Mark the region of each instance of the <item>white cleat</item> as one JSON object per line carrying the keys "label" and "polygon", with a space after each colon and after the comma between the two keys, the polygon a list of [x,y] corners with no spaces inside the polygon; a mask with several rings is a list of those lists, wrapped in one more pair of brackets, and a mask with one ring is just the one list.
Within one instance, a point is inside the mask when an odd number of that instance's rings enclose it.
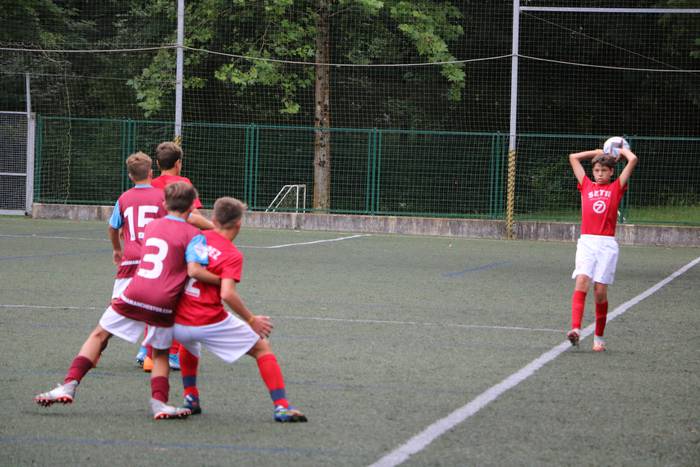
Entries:
{"label": "white cleat", "polygon": [[595,352],[603,352],[607,350],[606,345],[604,339],[600,337],[594,336],[593,348],[591,349]]}
{"label": "white cleat", "polygon": [[188,417],[191,413],[191,410],[186,408],[180,408],[168,405],[156,399],[151,398],[150,403],[154,420],[169,419],[180,419]]}
{"label": "white cleat", "polygon": [[74,380],[64,384],[60,384],[54,389],[45,393],[42,393],[34,397],[34,401],[38,404],[45,407],[51,406],[55,403],[66,404],[70,404],[74,401],[76,387],[78,386],[78,382]]}

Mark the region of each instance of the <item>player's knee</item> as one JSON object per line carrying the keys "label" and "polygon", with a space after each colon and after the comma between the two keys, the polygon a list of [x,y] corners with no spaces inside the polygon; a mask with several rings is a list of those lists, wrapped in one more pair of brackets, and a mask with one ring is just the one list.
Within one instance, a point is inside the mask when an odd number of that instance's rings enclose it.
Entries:
{"label": "player's knee", "polygon": [[99,325],[92,331],[91,337],[92,337],[100,341],[101,343],[106,344],[109,339],[109,338],[113,335]]}
{"label": "player's knee", "polygon": [[265,355],[272,353],[271,347],[267,339],[259,339],[256,343],[250,350],[248,353],[251,357],[255,358],[256,360]]}
{"label": "player's knee", "polygon": [[581,274],[576,277],[575,286],[576,290],[585,291],[583,292],[587,291],[590,285],[590,278],[585,275]]}

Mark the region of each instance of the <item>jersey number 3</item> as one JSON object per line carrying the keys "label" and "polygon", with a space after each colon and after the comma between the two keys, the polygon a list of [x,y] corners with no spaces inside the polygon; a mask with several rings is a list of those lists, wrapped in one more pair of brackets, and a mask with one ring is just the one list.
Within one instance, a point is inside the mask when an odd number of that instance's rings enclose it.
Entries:
{"label": "jersey number 3", "polygon": [[[157,252],[144,254],[141,260],[141,264],[136,275],[149,279],[155,279],[159,277],[163,270],[163,262],[167,255],[168,251],[168,244],[162,239],[152,237],[147,239],[144,247],[153,247],[157,249]],[[151,269],[143,269],[144,263],[150,263],[154,265]]]}

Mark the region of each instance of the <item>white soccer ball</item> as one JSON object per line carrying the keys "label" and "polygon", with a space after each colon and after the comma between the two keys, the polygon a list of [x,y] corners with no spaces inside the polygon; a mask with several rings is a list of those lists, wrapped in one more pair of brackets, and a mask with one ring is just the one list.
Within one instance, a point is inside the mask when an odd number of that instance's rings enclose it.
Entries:
{"label": "white soccer ball", "polygon": [[617,137],[612,137],[606,140],[603,146],[603,150],[604,154],[612,155],[617,158],[620,156],[620,149],[624,148],[626,149],[630,149],[630,145],[624,138],[615,136]]}

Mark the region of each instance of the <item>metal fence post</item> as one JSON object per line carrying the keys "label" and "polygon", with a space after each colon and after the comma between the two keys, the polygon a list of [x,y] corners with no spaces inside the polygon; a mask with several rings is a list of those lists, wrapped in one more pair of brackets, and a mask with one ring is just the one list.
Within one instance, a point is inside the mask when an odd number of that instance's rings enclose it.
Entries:
{"label": "metal fence post", "polygon": [[373,141],[374,137],[374,129],[367,131],[367,167],[365,199],[365,214],[370,214],[374,201],[374,168],[373,166],[374,162],[374,157],[373,153],[374,147]]}
{"label": "metal fence post", "polygon": [[382,137],[383,135],[381,129],[376,129],[376,141],[375,174],[375,192],[374,197],[375,201],[374,212],[375,214],[380,211],[380,191],[381,181],[380,183],[381,167],[382,143]]}

